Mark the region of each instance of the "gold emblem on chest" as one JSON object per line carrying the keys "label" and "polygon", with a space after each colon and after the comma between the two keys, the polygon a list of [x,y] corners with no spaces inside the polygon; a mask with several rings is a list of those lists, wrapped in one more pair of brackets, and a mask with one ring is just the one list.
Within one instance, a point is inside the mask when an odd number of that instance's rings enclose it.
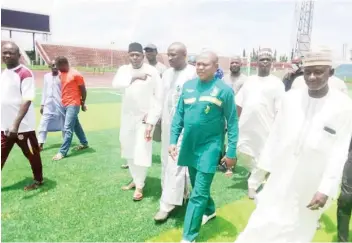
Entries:
{"label": "gold emblem on chest", "polygon": [[211,109],[209,105],[207,105],[204,111],[206,115],[207,114],[208,114],[210,110]]}

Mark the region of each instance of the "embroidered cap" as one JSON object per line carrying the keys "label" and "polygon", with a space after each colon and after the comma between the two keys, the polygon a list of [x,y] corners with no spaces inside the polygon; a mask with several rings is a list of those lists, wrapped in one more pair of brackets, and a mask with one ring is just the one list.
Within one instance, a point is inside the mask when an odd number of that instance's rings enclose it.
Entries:
{"label": "embroidered cap", "polygon": [[303,65],[304,67],[313,66],[323,65],[326,66],[331,66],[333,65],[332,54],[331,50],[325,47],[319,47],[315,49],[311,49],[304,57],[303,61]]}
{"label": "embroidered cap", "polygon": [[258,53],[258,57],[259,59],[264,58],[272,58],[273,56],[272,50],[269,48],[264,48],[260,49]]}

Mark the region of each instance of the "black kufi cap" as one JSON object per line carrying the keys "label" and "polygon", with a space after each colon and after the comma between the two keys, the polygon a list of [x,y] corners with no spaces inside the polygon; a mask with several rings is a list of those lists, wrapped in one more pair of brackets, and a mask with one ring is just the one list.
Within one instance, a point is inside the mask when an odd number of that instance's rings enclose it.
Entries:
{"label": "black kufi cap", "polygon": [[143,53],[143,48],[141,44],[136,42],[135,42],[133,43],[132,43],[129,45],[128,52],[138,52]]}

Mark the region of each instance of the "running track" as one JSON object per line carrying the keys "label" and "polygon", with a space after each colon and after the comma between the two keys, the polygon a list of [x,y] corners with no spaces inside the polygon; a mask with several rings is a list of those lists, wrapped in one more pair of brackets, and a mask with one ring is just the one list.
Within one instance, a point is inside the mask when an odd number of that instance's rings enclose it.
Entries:
{"label": "running track", "polygon": [[[115,74],[116,73],[110,72],[109,72],[102,74],[87,73],[81,72],[81,73],[85,79],[86,87],[91,88],[102,88],[111,87],[112,85],[112,80]],[[36,88],[42,88],[44,76],[49,71],[33,71],[36,83]]]}

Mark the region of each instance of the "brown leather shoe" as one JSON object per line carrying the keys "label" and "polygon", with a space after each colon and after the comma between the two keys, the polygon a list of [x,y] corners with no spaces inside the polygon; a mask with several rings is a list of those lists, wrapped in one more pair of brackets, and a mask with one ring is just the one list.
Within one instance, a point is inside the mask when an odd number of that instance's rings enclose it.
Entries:
{"label": "brown leather shoe", "polygon": [[35,182],[30,185],[29,185],[25,187],[24,188],[25,191],[28,191],[37,189],[45,183],[41,182],[35,181]]}
{"label": "brown leather shoe", "polygon": [[135,189],[135,185],[133,181],[132,181],[127,185],[120,188],[125,191]]}

